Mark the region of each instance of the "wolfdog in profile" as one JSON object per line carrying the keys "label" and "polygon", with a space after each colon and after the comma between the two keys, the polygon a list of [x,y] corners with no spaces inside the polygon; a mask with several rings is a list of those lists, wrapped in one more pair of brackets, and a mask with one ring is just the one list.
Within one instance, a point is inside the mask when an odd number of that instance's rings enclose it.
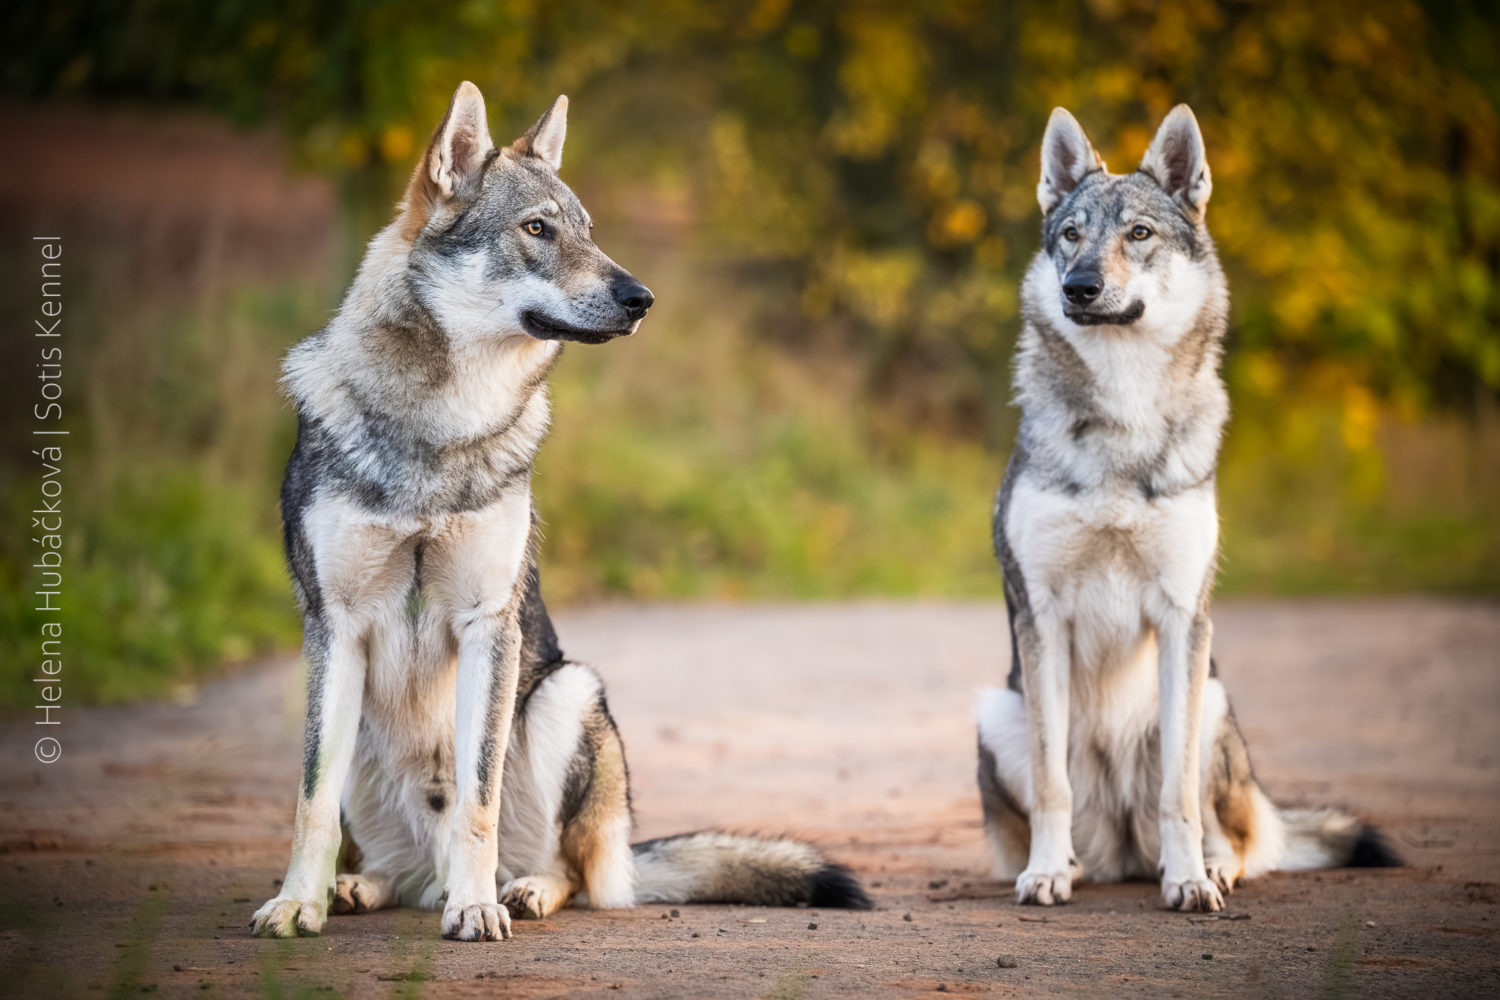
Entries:
{"label": "wolfdog in profile", "polygon": [[564,341],[595,345],[635,332],[653,302],[652,293],[593,244],[591,217],[559,176],[568,102],[562,96],[524,136],[502,149],[492,144],[480,91],[461,84],[415,171],[395,220],[375,237],[335,319],[289,352],[284,382],[299,414],[298,435],[282,488],[285,546],[304,620],[308,689],[304,758],[289,867],[279,894],[256,911],[251,926],[258,936],[318,934],[329,913],[359,913],[396,905],[441,907],[443,936],[469,941],[509,938],[511,914],[541,918],[573,900],[595,907],[627,907],[638,901],[716,901],[779,905],[865,906],[869,901],[849,872],[800,842],[701,832],[633,845],[625,752],[596,673],[564,658],[540,594],[530,472],[550,419],[545,380]]}

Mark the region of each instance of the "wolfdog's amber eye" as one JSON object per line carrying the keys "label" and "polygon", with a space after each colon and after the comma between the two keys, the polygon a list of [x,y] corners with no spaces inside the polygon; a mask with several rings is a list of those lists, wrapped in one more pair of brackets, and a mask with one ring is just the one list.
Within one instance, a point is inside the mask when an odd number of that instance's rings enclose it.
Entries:
{"label": "wolfdog's amber eye", "polygon": [[1148,238],[1152,235],[1152,231],[1146,225],[1138,225],[1134,226],[1131,232],[1131,236],[1133,240],[1140,241]]}
{"label": "wolfdog's amber eye", "polygon": [[533,220],[526,223],[524,227],[527,232],[533,236],[541,236],[545,230],[544,224],[538,220]]}
{"label": "wolfdog's amber eye", "polygon": [[1079,238],[1078,230],[1074,226],[1069,226],[1063,231],[1063,235],[1066,240],[1070,242],[1076,242]]}

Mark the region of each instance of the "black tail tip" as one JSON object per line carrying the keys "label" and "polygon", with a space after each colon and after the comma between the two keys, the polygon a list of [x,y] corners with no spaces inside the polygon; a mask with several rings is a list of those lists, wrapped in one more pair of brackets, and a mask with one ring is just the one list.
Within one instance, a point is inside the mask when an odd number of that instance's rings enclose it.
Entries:
{"label": "black tail tip", "polygon": [[873,909],[873,903],[851,870],[844,865],[829,862],[812,875],[808,902],[811,907],[868,910]]}
{"label": "black tail tip", "polygon": [[1354,844],[1351,857],[1348,863],[1348,867],[1404,867],[1404,862],[1387,837],[1373,825],[1364,824]]}

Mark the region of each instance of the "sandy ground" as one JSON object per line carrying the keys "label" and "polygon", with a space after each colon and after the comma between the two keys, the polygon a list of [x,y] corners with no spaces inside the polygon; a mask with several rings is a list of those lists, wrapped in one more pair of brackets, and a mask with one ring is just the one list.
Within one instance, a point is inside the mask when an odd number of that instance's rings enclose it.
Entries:
{"label": "sandy ground", "polygon": [[1411,862],[1407,869],[1265,876],[1231,896],[1228,920],[1163,912],[1153,884],[1082,885],[1066,908],[1021,908],[984,873],[970,713],[977,689],[1002,677],[1007,654],[1003,608],[987,604],[868,604],[801,607],[612,607],[562,614],[560,628],[570,654],[601,666],[629,750],[642,837],[709,825],[808,834],[859,871],[878,903],[873,913],[693,906],[596,913],[569,910],[543,923],[519,923],[513,941],[475,945],[441,941],[435,913],[405,910],[331,919],[323,937],[280,942],[251,939],[245,923],[285,869],[298,760],[300,679],[285,659],[201,688],[192,703],[65,711],[62,760],[45,767],[32,759],[37,730],[25,719],[0,725],[0,994],[19,996],[515,996],[808,997],[936,994],[1347,997],[1500,995],[1500,604],[1400,600],[1225,605],[1217,615],[1216,653],[1265,785],[1283,802],[1343,804],[1384,827]]}

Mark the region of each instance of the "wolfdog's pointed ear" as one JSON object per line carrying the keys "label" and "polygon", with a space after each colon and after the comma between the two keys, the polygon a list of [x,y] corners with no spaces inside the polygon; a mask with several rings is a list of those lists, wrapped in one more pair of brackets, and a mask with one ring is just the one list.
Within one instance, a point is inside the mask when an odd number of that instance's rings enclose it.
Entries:
{"label": "wolfdog's pointed ear", "polygon": [[478,190],[484,167],[494,149],[488,127],[484,102],[481,92],[472,82],[464,81],[456,90],[443,120],[434,132],[426,152],[415,168],[402,203],[405,214],[403,231],[410,239],[419,234],[440,204],[456,197],[469,197]]}
{"label": "wolfdog's pointed ear", "polygon": [[1050,212],[1092,172],[1104,169],[1104,165],[1076,119],[1065,109],[1058,107],[1053,109],[1043,138],[1041,158],[1041,177],[1037,189],[1038,201],[1044,215]]}
{"label": "wolfdog's pointed ear", "polygon": [[483,95],[473,83],[464,80],[456,90],[444,120],[437,131],[427,154],[428,175],[444,198],[471,194],[477,185],[483,167],[493,148],[488,126]]}
{"label": "wolfdog's pointed ear", "polygon": [[561,94],[553,104],[523,136],[511,146],[517,153],[538,158],[549,164],[555,170],[560,168],[567,127],[568,98]]}
{"label": "wolfdog's pointed ear", "polygon": [[407,191],[406,208],[424,219],[430,215],[436,201],[472,195],[477,189],[484,166],[494,147],[488,128],[484,100],[480,91],[472,82],[464,81],[455,91],[444,119],[435,131],[423,159],[418,165]]}
{"label": "wolfdog's pointed ear", "polygon": [[1202,216],[1213,188],[1202,135],[1194,114],[1186,104],[1180,104],[1171,110],[1163,121],[1143,159],[1139,169],[1153,178],[1161,188],[1178,201],[1194,217]]}

